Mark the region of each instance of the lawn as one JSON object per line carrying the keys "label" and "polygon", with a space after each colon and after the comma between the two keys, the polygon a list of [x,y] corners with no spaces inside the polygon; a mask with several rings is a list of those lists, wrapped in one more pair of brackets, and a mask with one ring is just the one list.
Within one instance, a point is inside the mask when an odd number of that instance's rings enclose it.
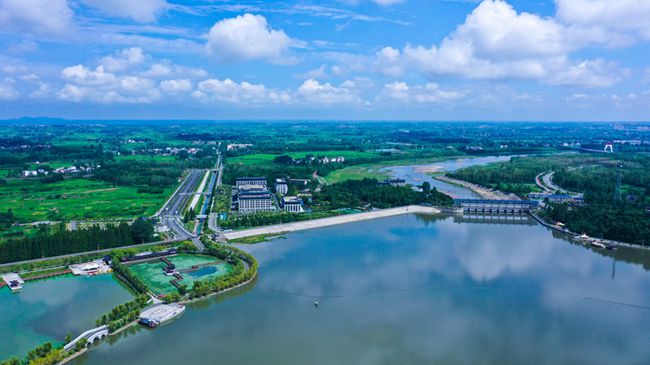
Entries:
{"label": "lawn", "polygon": [[82,178],[71,178],[57,183],[45,184],[38,180],[8,180],[6,184],[0,185],[0,212],[11,208],[21,222],[29,222],[51,220],[117,219],[153,215],[171,193],[172,189],[162,194],[150,194],[138,193],[136,187],[112,186],[105,182]]}

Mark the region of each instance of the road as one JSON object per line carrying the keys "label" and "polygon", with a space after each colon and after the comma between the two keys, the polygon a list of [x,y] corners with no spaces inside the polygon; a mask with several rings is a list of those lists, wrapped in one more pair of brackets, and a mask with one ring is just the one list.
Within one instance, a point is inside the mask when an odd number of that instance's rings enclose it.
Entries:
{"label": "road", "polygon": [[161,223],[167,226],[173,233],[177,240],[191,239],[192,241],[199,250],[203,250],[205,248],[202,242],[191,232],[189,232],[181,222],[181,216],[183,209],[187,204],[189,200],[193,197],[198,185],[202,179],[204,172],[203,170],[191,170],[186,177],[179,188],[174,193],[160,211],[159,215]]}
{"label": "road", "polygon": [[547,187],[550,191],[551,192],[556,192],[558,191],[563,194],[567,193],[567,191],[565,190],[553,183],[552,179],[555,172],[553,171],[551,172],[546,173],[541,177],[542,179],[543,185]]}
{"label": "road", "polygon": [[[223,240],[220,229],[217,223],[217,213],[213,211],[214,206],[216,199],[213,199],[212,204],[209,208],[210,210],[208,216],[208,227],[217,234],[217,240]],[[222,186],[222,179],[224,167],[223,164],[223,159],[221,153],[218,152],[218,160],[216,166],[217,177],[214,188],[217,189]]]}

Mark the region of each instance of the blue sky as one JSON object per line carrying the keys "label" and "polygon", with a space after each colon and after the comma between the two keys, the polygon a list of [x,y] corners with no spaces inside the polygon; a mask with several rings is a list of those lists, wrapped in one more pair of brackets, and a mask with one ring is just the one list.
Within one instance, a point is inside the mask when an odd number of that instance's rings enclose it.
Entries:
{"label": "blue sky", "polygon": [[646,0],[457,0],[199,1],[143,0],[1,0],[0,5],[0,117],[45,116],[78,119],[302,119],[513,120],[650,120],[650,2]]}

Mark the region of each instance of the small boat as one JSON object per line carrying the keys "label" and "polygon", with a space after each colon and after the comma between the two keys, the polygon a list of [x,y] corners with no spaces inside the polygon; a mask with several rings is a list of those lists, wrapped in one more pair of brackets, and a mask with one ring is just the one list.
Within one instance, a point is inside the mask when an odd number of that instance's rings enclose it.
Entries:
{"label": "small boat", "polygon": [[316,301],[312,304],[316,307],[319,307],[319,303],[320,302]]}
{"label": "small boat", "polygon": [[608,247],[606,246],[602,243],[595,239],[590,242],[591,245],[598,248],[605,249]]}

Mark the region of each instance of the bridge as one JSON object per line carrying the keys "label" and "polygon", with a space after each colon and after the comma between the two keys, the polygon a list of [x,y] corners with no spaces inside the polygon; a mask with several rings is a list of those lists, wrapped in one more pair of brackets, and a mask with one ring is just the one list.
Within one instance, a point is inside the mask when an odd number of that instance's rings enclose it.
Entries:
{"label": "bridge", "polygon": [[76,338],[64,346],[64,351],[67,351],[73,348],[77,343],[83,339],[86,339],[87,343],[87,346],[89,346],[95,342],[95,340],[99,340],[105,338],[109,333],[109,329],[107,325],[102,325],[104,326],[97,327],[84,332]]}
{"label": "bridge", "polygon": [[454,202],[455,206],[463,209],[463,212],[474,213],[508,214],[522,213],[529,212],[538,208],[540,202],[531,200],[495,200],[473,199],[455,199]]}

